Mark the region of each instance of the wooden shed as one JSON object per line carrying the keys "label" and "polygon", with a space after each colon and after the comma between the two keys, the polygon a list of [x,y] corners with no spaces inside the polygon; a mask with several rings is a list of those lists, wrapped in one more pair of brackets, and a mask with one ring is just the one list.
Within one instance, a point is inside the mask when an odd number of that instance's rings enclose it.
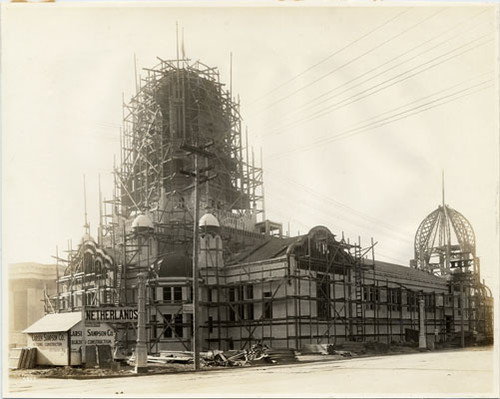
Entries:
{"label": "wooden shed", "polygon": [[115,335],[114,329],[107,323],[103,322],[87,322],[84,329],[81,312],[68,312],[64,313],[58,313],[48,314],[23,331],[28,335],[28,346],[37,348],[37,352],[36,365],[58,365],[62,366],[69,365],[73,366],[77,365],[81,365],[81,349],[84,339],[84,333],[86,346],[93,345],[108,345],[112,347],[114,345]]}

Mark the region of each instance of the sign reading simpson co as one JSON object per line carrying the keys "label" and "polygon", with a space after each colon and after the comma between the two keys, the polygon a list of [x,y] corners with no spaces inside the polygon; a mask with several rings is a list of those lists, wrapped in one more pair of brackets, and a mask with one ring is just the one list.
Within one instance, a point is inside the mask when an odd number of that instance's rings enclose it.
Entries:
{"label": "sign reading simpson co", "polygon": [[118,308],[111,308],[85,309],[85,321],[92,321],[123,322],[137,322],[138,318],[138,312],[137,308],[125,307]]}

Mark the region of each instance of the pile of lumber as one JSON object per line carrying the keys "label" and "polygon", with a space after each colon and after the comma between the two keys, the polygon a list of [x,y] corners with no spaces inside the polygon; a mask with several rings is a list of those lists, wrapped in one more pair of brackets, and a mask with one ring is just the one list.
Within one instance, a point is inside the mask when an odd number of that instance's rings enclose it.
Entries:
{"label": "pile of lumber", "polygon": [[295,351],[292,349],[285,349],[270,348],[266,351],[270,360],[274,363],[285,363],[294,362],[297,360],[295,355]]}
{"label": "pile of lumber", "polygon": [[334,347],[334,348],[337,353],[338,349],[358,354],[362,354],[366,353],[366,349],[365,344],[364,342],[350,341],[346,341]]}
{"label": "pile of lumber", "polygon": [[28,347],[21,348],[13,348],[13,355],[9,359],[9,364],[10,368],[17,369],[30,369],[36,367],[36,360],[37,348],[33,347],[34,348]]}
{"label": "pile of lumber", "polygon": [[[225,351],[217,350],[212,350],[200,353],[201,366],[206,367],[227,367],[244,366],[252,364],[258,364],[262,362],[271,363],[286,363],[296,361],[295,351],[290,349],[280,349],[268,348],[267,346],[259,344],[254,344],[249,350],[229,350]],[[193,352],[187,351],[161,351],[156,355],[148,355],[147,359],[148,363],[164,364],[177,363],[189,364],[193,362]],[[136,356],[132,355],[128,360],[128,364],[134,364]]]}

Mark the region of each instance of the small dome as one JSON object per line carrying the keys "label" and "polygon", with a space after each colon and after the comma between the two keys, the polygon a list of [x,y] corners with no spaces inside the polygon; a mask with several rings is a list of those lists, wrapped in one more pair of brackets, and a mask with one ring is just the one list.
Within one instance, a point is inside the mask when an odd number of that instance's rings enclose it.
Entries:
{"label": "small dome", "polygon": [[90,241],[95,243],[96,242],[95,240],[89,233],[85,233],[82,238],[82,242]]}
{"label": "small dome", "polygon": [[220,227],[219,221],[217,219],[213,214],[207,213],[200,218],[199,222],[199,226],[202,227]]}
{"label": "small dome", "polygon": [[143,214],[139,214],[134,220],[132,223],[132,229],[143,228],[144,228],[155,229],[151,220],[148,216]]}
{"label": "small dome", "polygon": [[158,277],[192,277],[192,262],[189,257],[182,253],[174,253],[165,256],[160,260],[158,262]]}

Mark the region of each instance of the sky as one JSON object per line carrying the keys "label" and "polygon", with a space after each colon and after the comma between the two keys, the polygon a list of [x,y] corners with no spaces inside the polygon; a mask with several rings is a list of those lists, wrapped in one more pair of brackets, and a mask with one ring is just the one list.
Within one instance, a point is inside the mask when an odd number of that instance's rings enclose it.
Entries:
{"label": "sky", "polygon": [[466,216],[474,227],[483,276],[492,289],[498,289],[499,244],[498,223],[499,157],[497,44],[494,7],[437,5],[409,7],[309,7],[285,5],[273,7],[222,7],[112,6],[53,4],[32,5],[1,4],[2,88],[2,264],[31,261],[51,264],[57,246],[60,252],[82,237],[84,220],[83,174],[86,178],[89,221],[95,237],[98,217],[98,175],[104,197],[111,198],[114,155],[119,153],[119,130],[122,118],[122,94],[127,101],[135,90],[134,53],[138,71],[155,66],[158,58],[172,59],[176,56],[175,22],[184,33],[186,56],[219,69],[222,82],[228,84],[231,52],[233,92],[240,97],[243,126],[248,127],[250,144],[263,156],[266,216],[291,228],[291,234],[304,233],[316,225],[326,225],[337,237],[342,234],[367,246],[373,236],[376,259],[407,265],[413,257],[413,239],[420,222],[442,202],[442,173],[444,169],[446,203]]}

